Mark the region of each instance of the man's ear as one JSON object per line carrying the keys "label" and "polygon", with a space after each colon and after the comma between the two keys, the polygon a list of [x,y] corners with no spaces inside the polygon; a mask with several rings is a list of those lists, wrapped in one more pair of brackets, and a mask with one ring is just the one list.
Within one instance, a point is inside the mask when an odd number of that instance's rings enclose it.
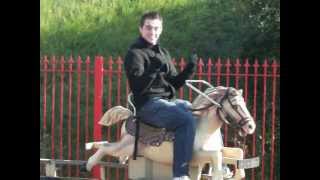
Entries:
{"label": "man's ear", "polygon": [[142,30],[141,26],[138,27],[139,29],[140,34],[142,34]]}

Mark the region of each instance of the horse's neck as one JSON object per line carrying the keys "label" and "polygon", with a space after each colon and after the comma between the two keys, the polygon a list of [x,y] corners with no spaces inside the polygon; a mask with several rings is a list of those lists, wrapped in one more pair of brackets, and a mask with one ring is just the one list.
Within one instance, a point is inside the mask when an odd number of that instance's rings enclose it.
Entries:
{"label": "horse's neck", "polygon": [[215,109],[211,109],[210,111],[201,112],[198,114],[197,115],[199,120],[198,122],[198,126],[199,130],[200,130],[206,133],[211,134],[213,133],[222,126],[223,123],[222,122],[219,118],[220,117],[216,114],[216,110]]}
{"label": "horse's neck", "polygon": [[218,118],[215,111],[211,111],[213,112],[203,112],[200,114],[197,126],[195,149],[215,149],[219,147],[220,147],[221,139],[220,128],[222,124],[222,123]]}

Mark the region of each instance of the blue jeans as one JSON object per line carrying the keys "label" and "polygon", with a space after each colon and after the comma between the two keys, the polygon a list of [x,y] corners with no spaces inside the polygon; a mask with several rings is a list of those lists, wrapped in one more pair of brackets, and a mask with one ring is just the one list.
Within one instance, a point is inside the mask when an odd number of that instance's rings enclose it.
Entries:
{"label": "blue jeans", "polygon": [[191,107],[191,103],[185,100],[177,99],[170,101],[156,97],[150,100],[139,110],[138,115],[141,119],[143,121],[158,127],[165,128],[168,130],[174,131],[175,137],[174,144],[173,173],[174,177],[189,175],[189,162],[192,158],[192,154],[194,141],[196,126],[196,120],[189,109]]}

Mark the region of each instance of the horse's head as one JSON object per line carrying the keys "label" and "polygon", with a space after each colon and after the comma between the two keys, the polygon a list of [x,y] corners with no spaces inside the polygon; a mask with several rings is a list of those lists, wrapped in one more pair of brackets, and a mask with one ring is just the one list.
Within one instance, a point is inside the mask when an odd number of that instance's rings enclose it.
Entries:
{"label": "horse's head", "polygon": [[[248,134],[253,134],[255,130],[256,126],[255,122],[252,117],[246,106],[246,104],[242,95],[242,90],[238,90],[234,88],[230,87],[225,87],[219,86],[215,88],[209,88],[204,92],[207,96],[209,98],[217,102],[216,111],[217,116],[218,115],[219,119],[228,124],[232,127],[237,129],[240,136],[245,136]],[[201,109],[208,108],[214,106],[212,102],[203,96],[199,95],[194,104],[196,108],[197,107],[205,107]],[[215,108],[210,108],[212,110]]]}
{"label": "horse's head", "polygon": [[245,136],[248,134],[253,134],[255,130],[256,126],[255,122],[252,117],[246,106],[246,104],[242,95],[242,90],[238,90],[234,88],[230,87],[226,89],[225,93],[220,101],[221,108],[217,108],[217,110],[219,115],[222,120],[227,123],[239,130],[239,135],[241,136]]}

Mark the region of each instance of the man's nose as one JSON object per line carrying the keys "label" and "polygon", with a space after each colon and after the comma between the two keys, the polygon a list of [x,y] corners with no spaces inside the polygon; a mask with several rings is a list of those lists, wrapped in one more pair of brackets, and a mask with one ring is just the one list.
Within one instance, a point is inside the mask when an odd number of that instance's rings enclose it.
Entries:
{"label": "man's nose", "polygon": [[156,31],[153,27],[151,30],[152,35],[153,34],[157,33],[156,32]]}

